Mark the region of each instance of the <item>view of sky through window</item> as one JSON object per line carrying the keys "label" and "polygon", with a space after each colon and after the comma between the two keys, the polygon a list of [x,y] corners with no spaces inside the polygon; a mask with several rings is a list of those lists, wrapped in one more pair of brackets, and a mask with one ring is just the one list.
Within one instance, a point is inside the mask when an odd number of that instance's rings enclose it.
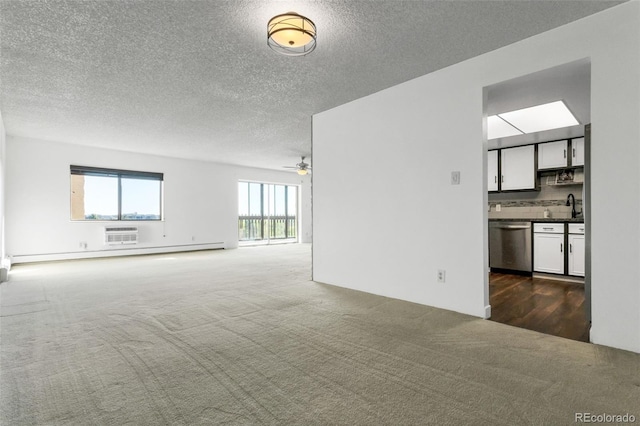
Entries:
{"label": "view of sky through window", "polygon": [[[79,194],[71,194],[78,199],[79,205],[72,203],[72,208],[85,208],[78,218],[89,220],[118,220],[118,176],[110,176],[72,175],[72,179],[79,179],[82,190]],[[162,182],[158,180],[127,178],[122,177],[121,182],[121,220],[157,220],[161,218],[161,188]],[[74,219],[78,216],[74,214]]]}
{"label": "view of sky through window", "polygon": [[91,217],[92,214],[98,217],[112,217],[117,218],[118,210],[118,177],[84,176],[84,201],[85,217]]}
{"label": "view of sky through window", "polygon": [[135,217],[142,216],[152,218],[160,218],[160,181],[153,180],[121,178],[122,192],[122,212],[123,218]]}

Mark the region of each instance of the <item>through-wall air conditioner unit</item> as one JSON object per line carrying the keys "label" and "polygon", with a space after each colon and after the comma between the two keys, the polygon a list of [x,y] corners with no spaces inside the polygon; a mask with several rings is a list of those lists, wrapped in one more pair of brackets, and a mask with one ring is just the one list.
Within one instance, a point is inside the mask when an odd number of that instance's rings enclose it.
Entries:
{"label": "through-wall air conditioner unit", "polygon": [[105,226],[105,245],[114,245],[133,244],[137,244],[138,240],[138,227],[132,226]]}

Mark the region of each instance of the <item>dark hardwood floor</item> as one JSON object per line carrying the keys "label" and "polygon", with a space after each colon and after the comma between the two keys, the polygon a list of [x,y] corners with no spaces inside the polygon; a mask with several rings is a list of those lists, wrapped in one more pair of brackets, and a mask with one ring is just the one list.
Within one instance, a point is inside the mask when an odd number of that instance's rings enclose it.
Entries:
{"label": "dark hardwood floor", "polygon": [[496,273],[491,272],[489,290],[492,315],[491,320],[498,322],[584,342],[589,342],[589,324],[586,320],[584,286],[583,284],[508,274]]}

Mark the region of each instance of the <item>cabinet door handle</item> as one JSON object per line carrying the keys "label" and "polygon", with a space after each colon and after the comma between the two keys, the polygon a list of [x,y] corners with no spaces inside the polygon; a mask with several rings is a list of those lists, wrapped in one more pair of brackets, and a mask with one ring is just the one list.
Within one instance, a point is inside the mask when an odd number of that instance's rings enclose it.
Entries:
{"label": "cabinet door handle", "polygon": [[501,181],[503,184],[504,180],[504,175],[501,175]]}
{"label": "cabinet door handle", "polygon": [[572,253],[572,244],[569,244],[570,248],[570,253]]}
{"label": "cabinet door handle", "polygon": [[572,153],[573,158],[577,157],[576,156],[576,150],[577,149],[573,148]]}
{"label": "cabinet door handle", "polygon": [[567,156],[566,154],[567,154],[566,149],[565,148],[563,151],[563,155],[566,160]]}
{"label": "cabinet door handle", "polygon": [[562,254],[563,250],[563,245],[561,242],[560,247],[560,251]]}
{"label": "cabinet door handle", "polygon": [[495,176],[494,183],[497,183],[497,176]]}

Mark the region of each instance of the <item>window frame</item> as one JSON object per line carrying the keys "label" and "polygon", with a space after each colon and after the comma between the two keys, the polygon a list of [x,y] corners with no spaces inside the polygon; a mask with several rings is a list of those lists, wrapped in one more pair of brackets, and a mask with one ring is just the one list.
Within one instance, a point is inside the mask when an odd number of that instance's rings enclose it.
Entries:
{"label": "window frame", "polygon": [[[238,214],[239,223],[238,224],[238,241],[241,243],[257,243],[275,241],[299,241],[300,199],[299,200],[300,189],[300,185],[294,184],[265,182],[246,180],[239,180],[238,185],[243,184],[247,184],[247,210],[249,214],[251,210],[250,193],[250,184],[260,185],[260,215],[253,218],[250,213],[248,216]],[[240,231],[241,227],[240,224],[243,220],[248,221],[253,219],[259,221],[260,223],[256,230],[260,238],[251,238],[251,231],[248,231],[248,238],[241,238]],[[276,195],[271,193],[278,186],[284,187],[283,198],[284,216],[275,215],[275,206],[271,206],[271,200]],[[280,237],[276,236],[276,224],[272,221],[278,217],[284,217],[284,236]],[[293,212],[289,212],[289,188],[294,190],[296,200]],[[294,225],[290,228],[289,220],[294,220]],[[294,236],[289,236],[290,233],[294,233]]]}
{"label": "window frame", "polygon": [[[74,222],[113,222],[132,221],[136,222],[151,221],[164,221],[163,203],[164,193],[164,173],[127,170],[75,165],[70,165],[70,177],[74,175],[117,178],[118,183],[117,206],[118,204],[117,219],[107,220],[109,219],[73,219],[73,214],[70,210],[70,220]],[[150,180],[159,182],[159,219],[133,219],[127,218],[123,219],[122,210],[122,178],[127,179]]]}

